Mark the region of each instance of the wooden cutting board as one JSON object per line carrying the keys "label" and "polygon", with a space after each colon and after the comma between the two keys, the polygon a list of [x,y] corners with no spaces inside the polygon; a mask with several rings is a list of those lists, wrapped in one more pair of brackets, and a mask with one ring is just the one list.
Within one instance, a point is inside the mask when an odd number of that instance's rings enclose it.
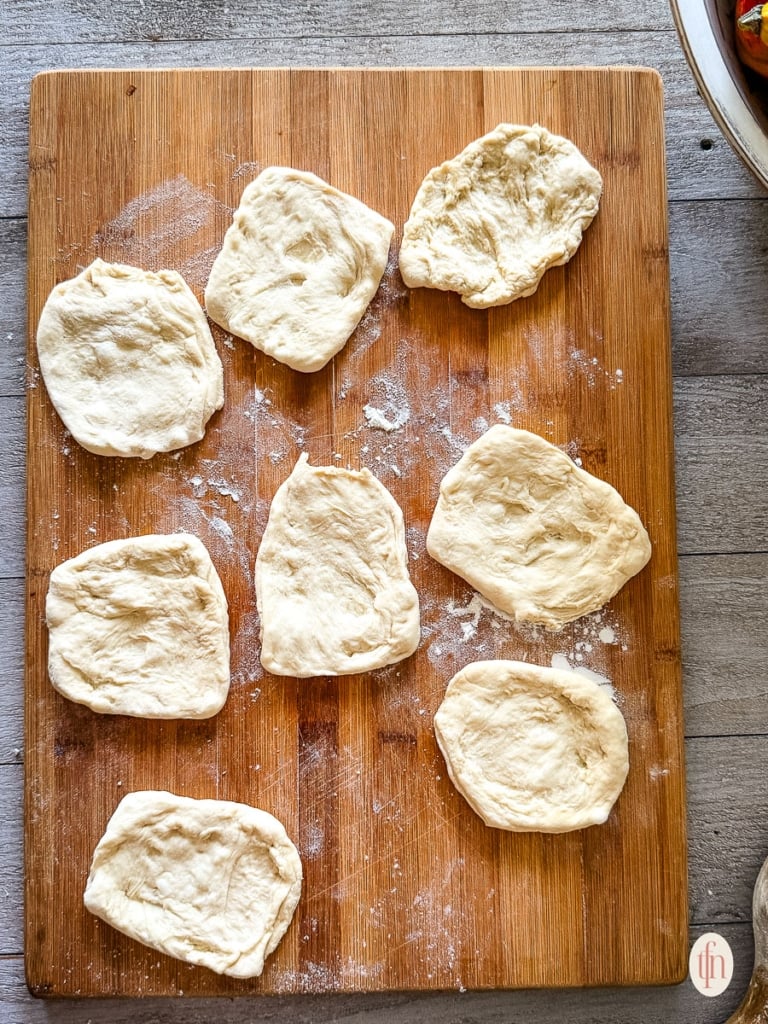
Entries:
{"label": "wooden cutting board", "polygon": [[[29,986],[36,995],[225,994],[661,983],[683,978],[687,951],[686,843],[672,439],[667,226],[661,83],[651,70],[550,68],[463,70],[235,70],[56,72],[36,78],[31,95],[29,288],[28,608],[26,707],[26,962]],[[201,298],[208,270],[246,182],[271,163],[310,170],[365,201],[397,224],[391,262],[376,298],[344,351],[320,373],[300,375],[213,328],[225,369],[226,403],[198,445],[148,461],[101,458],[87,453],[63,430],[37,371],[34,337],[40,311],[50,289],[98,256],[151,268],[178,268]],[[426,555],[425,534],[441,478],[467,444],[498,420],[537,431],[616,487],[645,520],[654,545],[651,563],[603,610],[556,634],[517,628],[480,607],[469,587]],[[82,894],[93,850],[121,796],[144,787],[248,802],[275,813],[299,846],[306,876],[294,922],[259,980],[236,982],[161,956],[119,934],[84,911]],[[231,611],[232,690],[223,712],[206,722],[162,722],[99,716],[58,696],[47,681],[44,605],[49,573],[58,562],[109,538],[189,529],[206,543],[222,577]],[[303,449],[314,463],[371,467],[405,511],[412,576],[422,602],[423,642],[411,660],[367,676],[299,681],[265,675],[260,668],[252,567],[271,498]],[[487,828],[453,789],[435,744],[431,719],[452,674],[469,661],[496,656],[579,665],[610,678],[628,725],[632,768],[624,791],[606,825],[566,835],[512,834]],[[572,262],[547,273],[536,295],[490,312],[470,310],[454,294],[404,288],[396,267],[397,244],[414,194],[426,171],[502,121],[542,124],[573,139],[605,177],[601,211]],[[366,404],[402,425],[387,433],[366,424]]]}

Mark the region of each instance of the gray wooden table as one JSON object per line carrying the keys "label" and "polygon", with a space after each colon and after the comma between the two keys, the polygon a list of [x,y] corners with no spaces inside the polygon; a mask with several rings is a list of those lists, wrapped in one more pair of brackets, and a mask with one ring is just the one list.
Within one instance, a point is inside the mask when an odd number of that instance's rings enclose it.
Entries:
{"label": "gray wooden table", "polygon": [[[0,428],[4,441],[0,472],[3,520],[0,532],[0,626],[4,643],[0,677],[0,1022],[257,1021],[275,1018],[304,1021],[479,1022],[721,1022],[737,1004],[752,967],[751,891],[758,868],[768,853],[768,596],[764,582],[768,573],[768,198],[734,156],[700,100],[681,51],[666,0],[552,0],[528,5],[492,0],[286,2],[282,0],[122,0],[6,0],[0,7],[0,261],[2,353],[0,360]],[[42,1002],[30,998],[24,984],[22,890],[23,673],[25,266],[28,93],[32,75],[47,68],[324,65],[526,65],[537,64],[643,64],[658,68],[665,83],[670,214],[676,457],[687,749],[691,938],[713,929],[729,939],[736,960],[733,985],[714,1000],[699,996],[689,981],[672,988],[549,992],[315,997],[222,1001],[189,1000]]]}

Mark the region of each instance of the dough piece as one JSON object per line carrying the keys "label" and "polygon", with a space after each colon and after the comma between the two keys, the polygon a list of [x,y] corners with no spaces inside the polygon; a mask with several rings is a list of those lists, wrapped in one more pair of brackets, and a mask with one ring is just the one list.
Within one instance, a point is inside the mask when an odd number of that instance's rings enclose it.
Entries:
{"label": "dough piece", "polygon": [[144,536],[102,543],[57,566],[51,574],[46,606],[49,640],[48,670],[52,684],[63,696],[101,713],[165,719],[182,718],[203,719],[215,715],[224,704],[230,685],[228,611],[224,590],[206,548],[198,538],[187,534]]}
{"label": "dough piece", "polygon": [[624,718],[604,688],[575,672],[557,670],[514,661],[480,661],[465,666],[451,681],[434,720],[435,734],[454,785],[488,826],[514,831],[565,832],[603,823],[621,791],[628,773],[628,742]]}
{"label": "dough piece", "polygon": [[572,142],[539,126],[499,125],[491,132],[469,144],[459,155],[430,171],[419,188],[405,226],[399,261],[403,281],[410,287],[422,286],[459,292],[465,305],[478,308],[502,305],[535,292],[547,268],[566,263],[577,250],[584,232],[597,213],[603,180]]}
{"label": "dough piece", "polygon": [[276,948],[290,923],[301,893],[302,867],[299,855],[281,823],[269,813],[245,804],[213,799],[192,799],[161,791],[138,791],[127,794],[119,804],[95,850],[84,896],[85,908],[116,929],[158,951],[231,977],[248,978],[261,975],[266,957]]}
{"label": "dough piece", "polygon": [[94,454],[143,458],[184,447],[201,439],[210,416],[223,405],[223,370],[203,310],[180,275],[170,270],[152,272],[97,259],[77,276],[55,287],[45,303],[38,326],[37,345],[41,371],[52,402],[68,430],[83,447]]}
{"label": "dough piece", "polygon": [[353,197],[334,188],[311,173],[280,167],[269,167],[247,186],[213,267],[204,295],[208,315],[217,323],[275,359],[301,372],[318,371],[342,348],[358,324],[375,293],[385,269],[394,224]]}
{"label": "dough piece", "polygon": [[499,609],[519,621],[539,623],[553,629],[601,607],[650,560],[650,540],[636,512],[626,504],[612,486],[576,466],[561,450],[533,433],[500,424],[492,427],[468,448],[458,463],[445,475],[427,537],[427,549],[431,556],[464,578]]}
{"label": "dough piece", "polygon": [[352,471],[334,467],[309,467],[306,452],[276,493],[256,561],[257,606],[261,617],[261,663],[270,673],[299,677],[332,676],[365,672],[400,661],[413,653],[421,639],[418,596],[409,578],[402,512],[390,493],[367,469]]}

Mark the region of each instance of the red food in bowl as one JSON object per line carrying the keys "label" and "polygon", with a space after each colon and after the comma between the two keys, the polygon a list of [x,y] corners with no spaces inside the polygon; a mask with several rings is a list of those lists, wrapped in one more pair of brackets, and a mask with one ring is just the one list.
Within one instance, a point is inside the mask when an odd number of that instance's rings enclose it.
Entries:
{"label": "red food in bowl", "polygon": [[736,0],[735,14],[736,20],[735,36],[737,49],[740,58],[746,65],[764,76],[768,77],[768,4],[754,4],[753,0]]}

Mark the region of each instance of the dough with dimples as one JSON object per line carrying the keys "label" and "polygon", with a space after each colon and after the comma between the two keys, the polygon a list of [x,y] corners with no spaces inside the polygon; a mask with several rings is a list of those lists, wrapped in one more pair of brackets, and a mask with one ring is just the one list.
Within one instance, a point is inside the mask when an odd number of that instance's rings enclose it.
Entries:
{"label": "dough with dimples", "polygon": [[554,629],[599,608],[650,560],[650,540],[637,514],[611,485],[576,466],[564,452],[535,434],[498,423],[470,445],[458,463],[444,477],[427,537],[427,548],[431,556],[464,578],[495,606],[517,620],[538,623]]}
{"label": "dough with dimples", "polygon": [[329,466],[311,467],[304,453],[275,495],[256,561],[257,604],[261,619],[262,664],[270,673],[301,677],[362,673],[400,661],[414,652],[420,639],[419,598],[409,578],[402,512],[390,492],[366,469],[355,471]]}
{"label": "dough with dimples", "polygon": [[215,715],[226,701],[230,683],[228,611],[224,590],[206,548],[197,537],[187,534],[143,536],[106,542],[89,549],[57,566],[51,574],[46,604],[49,639],[48,671],[53,686],[65,697],[101,713],[163,719],[184,718],[203,719]]}
{"label": "dough with dimples", "polygon": [[42,375],[51,400],[65,425],[79,444],[98,455],[150,458],[153,454],[182,448],[202,439],[209,418],[224,403],[223,370],[203,310],[181,276],[171,269],[153,272],[97,259],[77,276],[56,286],[44,304],[37,331],[37,347]]}
{"label": "dough with dimples", "polygon": [[394,224],[352,196],[339,191],[312,173],[282,167],[269,167],[246,187],[213,267],[204,294],[208,315],[217,323],[275,359],[299,371],[310,372],[321,368],[342,348],[358,324],[375,293],[385,269]]}
{"label": "dough with dimples", "polygon": [[596,215],[602,190],[602,178],[571,141],[538,125],[526,126],[503,124],[468,145],[459,155],[430,170],[419,188],[404,229],[399,258],[400,271],[406,284],[459,292],[467,306],[481,308],[501,305],[534,293],[547,268],[566,263],[579,247],[584,231]]}
{"label": "dough with dimples", "polygon": [[269,813],[245,804],[213,799],[192,799],[161,791],[138,791],[127,794],[119,804],[95,850],[84,896],[87,909],[116,929],[157,951],[234,978],[249,978],[261,975],[266,957],[274,951],[289,926],[301,893],[302,869],[300,858],[283,825]]}
{"label": "dough with dimples", "polygon": [[470,663],[452,678],[434,720],[435,733],[454,785],[488,826],[513,831],[565,832],[604,823],[623,787],[629,768],[627,732],[624,718],[605,688],[575,672],[540,667],[523,662],[498,660]]}

